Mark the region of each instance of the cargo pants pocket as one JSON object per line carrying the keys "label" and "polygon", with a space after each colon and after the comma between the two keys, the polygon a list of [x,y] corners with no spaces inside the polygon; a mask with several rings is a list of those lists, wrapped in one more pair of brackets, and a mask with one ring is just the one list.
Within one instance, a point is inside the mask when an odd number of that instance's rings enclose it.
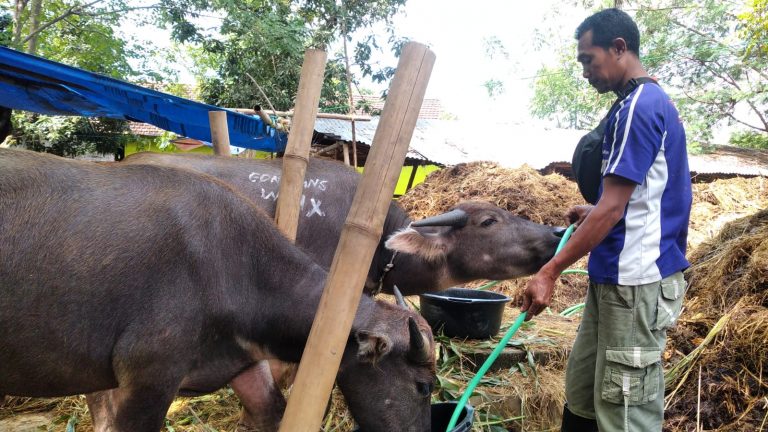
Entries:
{"label": "cargo pants pocket", "polygon": [[639,347],[606,347],[606,360],[601,390],[601,396],[604,401],[627,406],[640,405],[647,403],[656,399],[660,393],[661,353],[658,347],[651,348]]}
{"label": "cargo pants pocket", "polygon": [[662,280],[658,298],[657,309],[656,323],[651,330],[665,330],[674,327],[681,311],[684,296],[686,288],[686,281],[681,277],[670,277]]}

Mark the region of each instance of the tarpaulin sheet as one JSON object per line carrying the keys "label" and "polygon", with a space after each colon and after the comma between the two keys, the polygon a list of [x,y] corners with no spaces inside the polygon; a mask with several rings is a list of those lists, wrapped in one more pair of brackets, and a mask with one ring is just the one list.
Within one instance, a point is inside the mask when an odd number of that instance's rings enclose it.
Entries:
{"label": "tarpaulin sheet", "polygon": [[[160,92],[20,52],[0,46],[0,106],[49,115],[72,115],[92,117],[104,117],[148,123],[183,136],[211,143],[211,136],[208,112],[224,109]],[[230,145],[251,149],[274,152],[284,151],[288,136],[266,125],[260,118],[226,110]]]}

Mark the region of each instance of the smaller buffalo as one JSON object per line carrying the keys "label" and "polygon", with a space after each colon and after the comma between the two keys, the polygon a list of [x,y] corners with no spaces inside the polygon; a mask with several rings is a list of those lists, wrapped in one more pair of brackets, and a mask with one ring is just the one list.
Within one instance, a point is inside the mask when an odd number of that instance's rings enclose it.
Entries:
{"label": "smaller buffalo", "polygon": [[[266,359],[299,362],[328,273],[282,236],[268,218],[252,203],[215,178],[167,167],[120,164],[112,166],[73,161],[26,151],[0,149],[0,358],[0,395],[47,397],[86,393],[96,431],[153,432],[161,429],[167,409],[175,396],[213,392]],[[362,296],[336,379],[355,419],[365,431],[430,431],[430,395],[434,374],[434,343],[427,323],[414,312]]]}

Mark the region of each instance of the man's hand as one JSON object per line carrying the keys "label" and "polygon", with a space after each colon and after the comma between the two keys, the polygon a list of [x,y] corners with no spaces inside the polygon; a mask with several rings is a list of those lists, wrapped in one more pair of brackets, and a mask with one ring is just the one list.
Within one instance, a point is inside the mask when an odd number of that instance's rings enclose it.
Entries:
{"label": "man's hand", "polygon": [[591,205],[578,205],[571,208],[567,211],[565,216],[570,224],[575,224],[577,228],[592,210],[595,207]]}
{"label": "man's hand", "polygon": [[550,305],[552,296],[554,289],[554,285],[558,275],[546,270],[546,265],[529,281],[523,294],[523,303],[521,311],[527,313],[525,321],[529,321],[535,316],[539,314]]}

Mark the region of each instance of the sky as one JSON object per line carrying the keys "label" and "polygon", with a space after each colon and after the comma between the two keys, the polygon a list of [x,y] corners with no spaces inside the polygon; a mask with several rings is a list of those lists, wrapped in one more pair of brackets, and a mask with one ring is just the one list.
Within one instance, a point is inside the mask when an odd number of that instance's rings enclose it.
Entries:
{"label": "sky", "polygon": [[[479,121],[512,121],[527,119],[529,102],[533,94],[533,78],[542,64],[553,63],[555,58],[549,48],[536,48],[533,37],[537,28],[559,27],[564,29],[551,39],[571,38],[575,28],[587,15],[553,13],[555,3],[564,3],[547,0],[528,2],[496,1],[450,2],[431,0],[408,0],[404,16],[398,16],[394,21],[398,34],[429,46],[437,57],[425,97],[440,99],[445,110],[465,119],[475,119]],[[505,49],[507,56],[498,55],[490,60],[486,54],[486,40],[497,39]],[[502,81],[505,92],[492,100],[483,84],[490,79]]]}
{"label": "sky", "polygon": [[[547,39],[553,41],[570,40],[575,28],[589,13],[555,0],[540,0],[533,2],[514,2],[507,0],[476,0],[472,2],[462,2],[431,0],[408,0],[402,13],[393,20],[397,35],[428,45],[437,56],[425,97],[439,99],[444,110],[462,119],[477,121],[480,126],[485,122],[533,122],[528,113],[536,71],[544,64],[555,62],[552,47],[537,47],[533,40],[536,29],[552,29]],[[124,34],[151,41],[161,47],[171,47],[168,31],[150,29],[128,25],[123,27]],[[192,76],[187,72],[191,60],[182,56],[176,62],[182,82],[194,82]],[[503,82],[504,93],[492,99],[483,85],[488,79]],[[485,49],[488,40],[498,40],[506,54],[489,58]],[[390,66],[396,66],[396,61],[388,51],[380,53],[376,59]],[[362,86],[382,91],[380,86],[364,80]],[[140,4],[151,0],[135,0],[131,3]]]}

